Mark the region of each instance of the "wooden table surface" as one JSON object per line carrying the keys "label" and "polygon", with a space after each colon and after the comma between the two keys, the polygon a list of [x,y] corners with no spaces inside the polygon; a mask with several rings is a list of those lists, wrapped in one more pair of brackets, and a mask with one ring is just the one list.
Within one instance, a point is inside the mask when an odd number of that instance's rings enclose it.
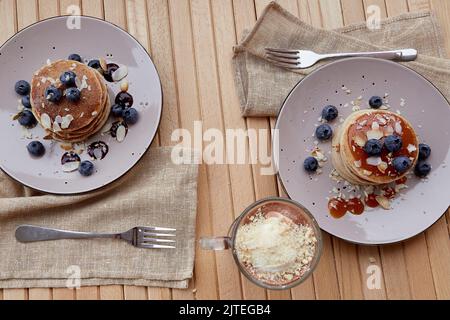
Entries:
{"label": "wooden table surface", "polygon": [[[171,134],[174,129],[181,127],[193,130],[194,121],[203,120],[203,129],[212,128],[271,129],[275,119],[261,118],[244,119],[240,116],[239,105],[235,91],[231,66],[232,48],[245,29],[252,27],[269,0],[31,0],[0,0],[0,43],[4,42],[16,32],[40,19],[66,14],[67,7],[74,4],[81,6],[82,14],[98,17],[114,23],[135,36],[150,52],[161,75],[164,92],[164,113],[156,145],[172,145]],[[450,212],[425,233],[404,243],[381,247],[369,247],[350,244],[325,234],[324,239],[324,253],[319,266],[313,276],[300,286],[288,291],[280,292],[268,291],[254,286],[239,274],[229,252],[214,253],[197,250],[195,265],[195,276],[188,290],[178,290],[125,286],[84,287],[78,290],[64,289],[0,289],[0,299],[397,299],[450,299]],[[261,176],[258,165],[201,165],[199,180],[198,235],[225,234],[233,220],[248,205],[260,198],[283,194],[275,176]],[[279,0],[283,6],[306,22],[318,27],[335,28],[365,20],[365,9],[372,4],[379,5],[383,16],[395,16],[408,11],[434,10],[442,25],[448,50],[450,54],[450,0]],[[371,265],[378,265],[382,271],[381,289],[370,290],[367,285],[367,268]]]}

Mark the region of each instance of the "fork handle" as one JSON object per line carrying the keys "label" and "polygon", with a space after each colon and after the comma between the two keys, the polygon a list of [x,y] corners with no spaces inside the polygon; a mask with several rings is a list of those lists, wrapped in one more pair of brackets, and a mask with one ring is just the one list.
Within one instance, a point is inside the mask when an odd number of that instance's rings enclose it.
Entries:
{"label": "fork handle", "polygon": [[24,243],[33,242],[54,240],[69,239],[81,239],[104,238],[119,238],[120,234],[103,234],[99,233],[79,232],[61,230],[28,225],[22,225],[17,228],[15,234],[17,240]]}
{"label": "fork handle", "polygon": [[388,60],[409,61],[414,61],[417,57],[418,52],[414,49],[403,49],[401,50],[386,51],[372,52],[363,52],[347,53],[343,53],[327,54],[321,55],[321,59],[327,59],[347,57],[370,57],[384,59]]}

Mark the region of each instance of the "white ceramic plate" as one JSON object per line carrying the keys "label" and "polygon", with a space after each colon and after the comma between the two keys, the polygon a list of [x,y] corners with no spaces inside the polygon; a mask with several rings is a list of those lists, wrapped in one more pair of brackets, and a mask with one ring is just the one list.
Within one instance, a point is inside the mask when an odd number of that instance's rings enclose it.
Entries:
{"label": "white ceramic plate", "polygon": [[[450,136],[449,132],[450,114],[449,104],[440,92],[427,80],[412,70],[397,63],[369,58],[355,58],[333,62],[319,69],[302,80],[293,90],[287,98],[281,110],[277,121],[274,141],[278,141],[273,150],[279,151],[274,163],[279,170],[279,176],[288,195],[308,208],[316,218],[321,228],[333,235],[351,242],[372,245],[394,243],[408,239],[424,231],[437,221],[449,207],[450,173]],[[367,210],[362,216],[347,214],[343,219],[336,219],[330,216],[327,208],[328,202],[327,197],[333,197],[332,187],[343,188],[328,176],[333,169],[330,156],[331,142],[318,144],[329,159],[323,169],[323,174],[310,176],[303,169],[303,160],[310,155],[308,151],[314,148],[316,139],[312,136],[315,131],[323,107],[330,104],[339,108],[340,117],[346,118],[352,111],[351,102],[362,96],[361,109],[369,108],[368,101],[372,95],[384,96],[388,92],[388,103],[394,112],[398,111],[413,124],[421,141],[431,145],[432,155],[429,161],[434,169],[425,183],[414,176],[408,180],[409,189],[402,191],[393,202],[391,210],[387,211],[381,208]],[[332,127],[338,126],[340,122],[339,118],[332,123]]]}
{"label": "white ceramic plate", "polygon": [[[0,105],[0,167],[8,175],[25,185],[44,192],[58,194],[74,194],[88,192],[104,186],[116,180],[130,170],[146,152],[155,136],[160,122],[162,110],[162,92],[158,73],[147,52],[133,37],[113,24],[90,17],[81,17],[81,29],[68,29],[66,25],[67,17],[58,17],[39,22],[21,31],[5,43],[0,49],[0,68],[1,72],[0,85],[2,101]],[[23,79],[30,81],[33,73],[46,63],[48,59],[52,61],[66,58],[73,53],[78,53],[86,60],[102,57],[111,62],[128,67],[129,92],[134,98],[134,106],[141,116],[137,125],[131,126],[124,142],[119,143],[110,137],[97,134],[86,142],[103,141],[109,145],[109,152],[106,158],[100,161],[95,161],[96,173],[90,177],[82,177],[78,172],[66,173],[62,171],[61,158],[64,152],[57,143],[42,140],[44,133],[40,127],[30,130],[34,139],[24,138],[24,133],[18,122],[10,119],[17,111],[19,97],[14,90],[15,81]],[[36,160],[29,157],[26,146],[32,140],[38,140],[44,143],[47,152],[43,158]],[[120,91],[119,85],[108,83],[111,99]],[[82,156],[82,160],[91,160],[85,151]],[[112,121],[112,118],[101,132],[105,131]]]}

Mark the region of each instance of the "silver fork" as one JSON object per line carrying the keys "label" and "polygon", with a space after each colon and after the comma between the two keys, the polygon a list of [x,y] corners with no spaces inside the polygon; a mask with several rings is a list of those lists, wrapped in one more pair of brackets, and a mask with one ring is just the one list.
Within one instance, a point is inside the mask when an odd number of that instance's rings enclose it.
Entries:
{"label": "silver fork", "polygon": [[25,243],[43,241],[67,239],[83,239],[106,238],[118,239],[126,241],[135,247],[149,249],[174,249],[176,241],[169,239],[174,237],[176,229],[155,227],[136,227],[122,233],[102,233],[82,232],[70,231],[27,225],[22,225],[17,228],[15,233],[16,239],[20,242]]}
{"label": "silver fork", "polygon": [[308,68],[320,61],[326,59],[330,59],[352,57],[371,57],[389,60],[406,61],[414,61],[417,57],[418,52],[414,49],[406,49],[390,51],[370,52],[341,53],[323,54],[319,54],[312,51],[304,50],[279,49],[271,48],[266,48],[266,58],[274,64],[281,67],[292,69],[301,69]]}

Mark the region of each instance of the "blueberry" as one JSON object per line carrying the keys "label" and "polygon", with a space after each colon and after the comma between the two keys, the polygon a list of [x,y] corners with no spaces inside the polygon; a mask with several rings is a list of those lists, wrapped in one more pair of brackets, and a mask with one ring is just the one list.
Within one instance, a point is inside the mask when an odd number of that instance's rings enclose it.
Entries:
{"label": "blueberry", "polygon": [[304,162],[304,169],[308,172],[316,172],[319,166],[319,164],[316,158],[312,157],[308,157]]}
{"label": "blueberry", "polygon": [[66,88],[65,94],[67,99],[72,102],[76,102],[80,100],[81,93],[80,93],[79,89],[75,88],[68,88],[67,90]]}
{"label": "blueberry", "polygon": [[384,141],[384,145],[387,151],[390,152],[396,152],[400,150],[402,148],[403,144],[402,139],[400,136],[396,135],[391,135],[387,137],[386,137]]}
{"label": "blueberry", "polygon": [[31,89],[30,85],[27,81],[23,80],[19,80],[15,85],[15,90],[17,94],[24,96],[29,94]]}
{"label": "blueberry", "polygon": [[419,160],[425,160],[429,158],[431,154],[431,147],[426,144],[419,144]]}
{"label": "blueberry", "polygon": [[54,86],[50,86],[45,90],[45,94],[46,98],[48,101],[56,103],[60,101],[62,97],[62,93],[61,90],[60,90]]}
{"label": "blueberry", "polygon": [[322,118],[329,122],[332,121],[338,117],[338,111],[336,107],[331,105],[325,106],[322,112]]}
{"label": "blueberry", "polygon": [[27,149],[31,156],[36,157],[42,157],[45,153],[45,148],[41,142],[37,141],[33,141],[28,144]]}
{"label": "blueberry", "polygon": [[27,128],[31,128],[37,125],[37,121],[32,112],[28,110],[25,110],[21,112],[19,116],[18,121],[21,125]]}
{"label": "blueberry", "polygon": [[71,60],[76,61],[81,63],[82,61],[82,59],[80,55],[78,54],[71,54],[68,58],[68,60]]}
{"label": "blueberry", "polygon": [[377,109],[381,107],[383,104],[383,99],[381,97],[377,96],[372,96],[374,97],[370,98],[369,103],[370,107],[373,108]]}
{"label": "blueberry", "polygon": [[91,60],[90,62],[89,60],[88,66],[94,69],[101,69],[101,65],[99,60]]}
{"label": "blueberry", "polygon": [[81,175],[87,177],[91,176],[94,172],[94,164],[90,161],[82,161],[80,165],[78,170]]}
{"label": "blueberry", "polygon": [[364,150],[368,156],[380,156],[382,151],[383,145],[381,141],[376,139],[372,139],[367,141],[364,147]]}
{"label": "blueberry", "polygon": [[68,71],[61,74],[60,79],[61,82],[67,87],[71,87],[75,86],[76,82],[76,74],[72,71]]}
{"label": "blueberry", "polygon": [[126,123],[130,125],[136,124],[138,122],[139,118],[139,114],[136,109],[132,108],[129,108],[123,112],[123,117]]}
{"label": "blueberry", "polygon": [[408,157],[404,156],[402,156],[394,158],[393,163],[394,169],[399,173],[403,173],[407,171],[410,167],[411,165],[411,161]]}
{"label": "blueberry", "polygon": [[419,177],[420,178],[425,178],[430,173],[432,168],[430,164],[429,164],[424,161],[421,161],[416,165],[415,170],[415,175]]}
{"label": "blueberry", "polygon": [[316,130],[316,136],[318,139],[323,141],[328,140],[332,137],[333,133],[332,128],[327,124],[321,124]]}
{"label": "blueberry", "polygon": [[118,117],[122,117],[125,108],[122,105],[116,104],[111,107],[111,111],[113,115],[113,116]]}
{"label": "blueberry", "polygon": [[129,108],[133,106],[133,97],[127,92],[122,92],[118,93],[115,99],[115,103],[121,105],[126,108]]}
{"label": "blueberry", "polygon": [[26,108],[30,109],[32,106],[31,107],[30,96],[28,95],[24,96],[23,95],[21,102],[22,100],[22,105]]}

